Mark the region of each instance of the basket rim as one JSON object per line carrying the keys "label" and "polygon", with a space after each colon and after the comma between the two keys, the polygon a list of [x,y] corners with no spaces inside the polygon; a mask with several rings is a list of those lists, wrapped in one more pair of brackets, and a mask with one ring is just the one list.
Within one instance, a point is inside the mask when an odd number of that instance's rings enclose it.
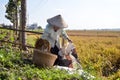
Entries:
{"label": "basket rim", "polygon": [[57,58],[57,55],[53,54],[50,52],[46,51],[42,51],[38,49],[34,49],[34,51],[35,51],[48,55],[53,56]]}

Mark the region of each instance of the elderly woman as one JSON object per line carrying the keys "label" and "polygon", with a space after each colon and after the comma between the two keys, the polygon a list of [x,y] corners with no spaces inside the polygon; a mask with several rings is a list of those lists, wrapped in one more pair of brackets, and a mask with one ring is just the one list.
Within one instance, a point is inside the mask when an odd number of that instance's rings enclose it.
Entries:
{"label": "elderly woman", "polygon": [[[68,42],[72,42],[69,38],[65,31],[63,29],[68,27],[68,26],[65,22],[61,16],[62,15],[57,15],[57,16],[50,18],[47,20],[48,23],[41,38],[44,39],[48,40],[51,46],[50,52],[57,55],[58,57],[59,58],[55,61],[55,65],[60,65],[61,63],[60,59],[61,61],[61,56],[58,55],[59,50],[61,49],[60,40],[59,41],[60,36],[64,38],[62,39],[68,40]],[[67,61],[68,64],[71,62]]]}

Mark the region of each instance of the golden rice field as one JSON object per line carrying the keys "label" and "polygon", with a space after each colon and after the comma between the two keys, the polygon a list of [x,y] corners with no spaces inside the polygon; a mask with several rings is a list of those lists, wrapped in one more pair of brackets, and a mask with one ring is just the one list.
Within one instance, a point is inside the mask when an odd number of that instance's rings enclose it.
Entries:
{"label": "golden rice field", "polygon": [[[88,31],[84,30],[86,31],[67,31],[67,32],[69,36],[73,42],[75,44],[78,55],[82,66],[84,70],[85,70],[91,74],[103,80],[120,80],[120,31]],[[32,41],[33,42],[32,44],[33,46],[36,39],[37,38],[41,36],[39,35],[28,35],[28,41],[27,41],[30,45]]]}
{"label": "golden rice field", "polygon": [[[120,68],[120,59],[119,61],[120,57],[120,38],[116,38],[102,37],[85,37],[71,36],[71,38],[76,46],[77,51],[82,64],[83,68],[87,69],[90,73],[98,76],[103,76],[112,77],[110,76],[116,77],[120,77],[120,71],[113,76],[114,69],[113,68],[118,65],[119,65],[119,69]],[[118,60],[119,62],[117,62]],[[117,72],[116,70],[115,72]]]}
{"label": "golden rice field", "polygon": [[[120,32],[113,32],[97,31],[99,32],[95,31],[77,31],[77,36],[73,35],[75,36],[70,36],[70,37],[75,45],[79,56],[79,58],[81,61],[81,63],[84,69],[85,69],[92,74],[98,77],[100,77],[104,80],[115,80],[119,78],[120,80]],[[69,32],[67,33],[72,35],[72,33],[75,34],[75,31],[71,31],[73,32]]]}

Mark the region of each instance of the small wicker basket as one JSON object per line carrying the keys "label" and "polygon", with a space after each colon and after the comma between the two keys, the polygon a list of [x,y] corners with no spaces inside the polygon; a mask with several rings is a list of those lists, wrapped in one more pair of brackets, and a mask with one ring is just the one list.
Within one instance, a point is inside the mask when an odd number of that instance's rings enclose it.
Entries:
{"label": "small wicker basket", "polygon": [[49,52],[43,52],[37,49],[34,49],[33,58],[33,63],[40,67],[49,67],[53,66],[56,59],[57,59],[57,55],[55,55]]}

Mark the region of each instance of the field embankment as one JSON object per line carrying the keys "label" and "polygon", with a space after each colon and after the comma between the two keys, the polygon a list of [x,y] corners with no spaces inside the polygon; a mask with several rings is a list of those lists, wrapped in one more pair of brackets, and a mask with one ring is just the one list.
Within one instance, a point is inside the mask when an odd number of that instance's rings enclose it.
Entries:
{"label": "field embankment", "polygon": [[67,30],[68,35],[73,36],[83,36],[86,37],[84,36],[89,37],[120,37],[120,31],[111,31],[97,30]]}

